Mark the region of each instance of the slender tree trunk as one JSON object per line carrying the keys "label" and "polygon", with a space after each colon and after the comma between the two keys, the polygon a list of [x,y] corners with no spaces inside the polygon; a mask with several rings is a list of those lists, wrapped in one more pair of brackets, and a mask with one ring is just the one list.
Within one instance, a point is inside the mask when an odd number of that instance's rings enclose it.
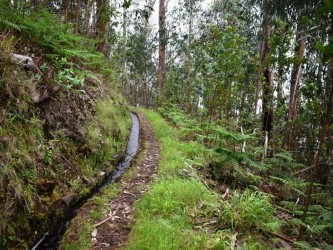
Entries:
{"label": "slender tree trunk", "polygon": [[144,81],[143,88],[144,88],[143,92],[144,90],[143,96],[144,94],[144,102],[143,102],[145,107],[148,108],[149,104],[149,85],[147,84],[150,84],[146,81]]}
{"label": "slender tree trunk", "polygon": [[165,62],[166,50],[165,52],[166,46],[166,40],[165,19],[165,0],[160,0],[159,3],[159,50],[158,71],[158,80],[157,78],[158,84],[158,95],[159,99],[162,96],[164,83],[165,79]]}
{"label": "slender tree trunk", "polygon": [[103,53],[106,57],[108,57],[109,52],[108,41],[107,43],[109,27],[108,26],[110,18],[108,13],[109,1],[110,0],[96,0],[97,14],[96,30],[97,42],[97,51],[99,51]]}
{"label": "slender tree trunk", "polygon": [[258,77],[256,85],[255,94],[254,107],[254,111],[253,116],[254,114],[254,120],[256,119],[258,106],[259,97],[259,93],[261,80],[262,73],[261,75],[262,70],[261,59],[263,44],[263,40],[262,40],[260,48],[260,58],[258,70]]}
{"label": "slender tree trunk", "polygon": [[80,18],[81,4],[81,0],[77,0],[76,7],[75,19],[74,24],[74,33],[77,34],[79,33],[79,24]]}
{"label": "slender tree trunk", "polygon": [[85,18],[84,25],[84,29],[87,35],[89,36],[90,32],[90,23],[91,9],[92,5],[91,7],[92,2],[91,0],[87,0],[85,11]]}
{"label": "slender tree trunk", "polygon": [[137,87],[138,83],[136,83],[140,80],[137,78],[133,79],[132,81],[131,102],[133,106],[136,106],[137,104],[137,89],[138,89]]}
{"label": "slender tree trunk", "polygon": [[298,46],[296,47],[297,61],[294,65],[293,68],[291,78],[290,90],[289,111],[288,116],[289,120],[294,121],[295,121],[297,114],[297,97],[298,91],[300,87],[301,77],[302,61],[304,57],[305,52],[306,38],[305,34],[301,31],[299,29],[296,39],[298,41]]}
{"label": "slender tree trunk", "polygon": [[[327,141],[328,139],[327,154],[327,155],[329,159],[333,159],[333,129],[331,129],[333,128],[329,129],[328,136]],[[333,123],[331,119],[331,124]]]}
{"label": "slender tree trunk", "polygon": [[294,146],[292,145],[295,139],[295,123],[297,116],[298,98],[298,94],[300,87],[302,72],[301,73],[302,67],[302,60],[304,59],[306,42],[306,35],[303,29],[304,28],[300,20],[297,27],[296,36],[297,45],[295,48],[295,54],[296,62],[294,63],[291,75],[290,90],[290,95],[288,111],[288,121],[287,125],[289,128],[285,138],[285,148],[290,151]]}
{"label": "slender tree trunk", "polygon": [[[147,69],[146,71],[146,76],[144,80],[143,81],[143,103],[146,108],[148,108],[149,104],[150,93],[149,92],[149,73]],[[145,42],[146,50],[148,50],[148,38],[149,28],[149,24],[147,19],[146,18],[144,22],[145,38]],[[149,0],[147,5],[152,8],[155,4],[156,0]]]}
{"label": "slender tree trunk", "polygon": [[191,68],[192,60],[191,55],[192,29],[192,23],[193,15],[192,17],[193,0],[190,0],[189,5],[190,3],[189,10],[189,25],[188,40],[188,44],[187,59],[188,63],[187,80],[187,95],[186,104],[187,112],[190,113],[191,111],[190,99],[191,97]]}
{"label": "slender tree trunk", "polygon": [[96,1],[93,1],[92,6],[92,18],[91,29],[90,27],[91,31],[91,36],[96,35],[97,29],[97,22],[98,16],[97,5]]}
{"label": "slender tree trunk", "polygon": [[69,0],[65,0],[64,13],[64,23],[67,23],[68,21],[68,14],[69,4]]}
{"label": "slender tree trunk", "polygon": [[263,30],[263,34],[260,55],[260,78],[263,78],[263,103],[262,110],[263,108],[262,128],[265,138],[264,144],[265,146],[265,151],[264,158],[266,155],[270,134],[272,130],[273,118],[273,76],[272,69],[270,65],[269,66],[267,60],[269,53],[270,47],[269,43],[269,39],[272,33],[272,23],[271,18],[268,13],[268,9],[270,4],[270,0],[265,0],[263,8],[264,9]]}
{"label": "slender tree trunk", "polygon": [[[278,77],[277,84],[277,89],[276,87],[277,95],[277,105],[276,109],[279,110],[283,105],[283,86],[284,78],[283,80],[284,72],[283,64],[279,62],[278,68],[278,72],[277,79]],[[282,56],[281,53],[280,56]]]}
{"label": "slender tree trunk", "polygon": [[127,9],[124,3],[123,8],[123,25],[122,29],[123,41],[123,77],[122,81],[123,89],[126,93],[126,88],[128,88],[128,83],[127,66],[126,54],[127,36]]}
{"label": "slender tree trunk", "polygon": [[[270,132],[272,128],[273,110],[272,104],[273,98],[273,76],[271,66],[267,64],[267,60],[270,48],[269,43],[269,39],[271,35],[272,31],[272,26],[270,18],[266,12],[264,17],[263,28],[263,34],[260,59],[260,78],[263,78],[264,82],[263,83],[263,131]],[[269,1],[265,0],[266,4]]]}

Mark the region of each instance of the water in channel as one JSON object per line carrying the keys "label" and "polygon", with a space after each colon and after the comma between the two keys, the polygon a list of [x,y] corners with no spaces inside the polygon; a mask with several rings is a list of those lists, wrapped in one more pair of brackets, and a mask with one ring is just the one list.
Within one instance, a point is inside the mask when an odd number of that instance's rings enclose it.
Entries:
{"label": "water in channel", "polygon": [[136,114],[132,113],[131,112],[132,124],[129,140],[126,147],[125,158],[109,176],[105,178],[103,182],[99,185],[92,189],[90,193],[81,199],[67,212],[67,216],[63,219],[59,221],[47,232],[44,235],[30,250],[53,250],[57,249],[64,234],[66,230],[69,226],[71,221],[76,215],[79,209],[92,197],[97,193],[104,187],[111,183],[115,182],[125,171],[130,165],[131,161],[136,154],[138,150],[139,146],[139,134],[140,126],[138,118]]}

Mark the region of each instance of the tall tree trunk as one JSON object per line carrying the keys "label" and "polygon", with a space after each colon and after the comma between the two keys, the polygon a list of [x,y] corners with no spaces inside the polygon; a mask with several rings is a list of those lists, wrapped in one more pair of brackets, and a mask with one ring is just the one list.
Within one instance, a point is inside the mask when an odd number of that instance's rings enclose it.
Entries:
{"label": "tall tree trunk", "polygon": [[[145,75],[145,77],[143,81],[143,103],[146,108],[148,108],[149,104],[150,93],[149,92],[149,72],[150,71],[146,70]],[[148,19],[145,19],[144,22],[145,41],[146,50],[148,51],[148,40],[149,26]],[[149,0],[147,4],[152,9],[156,2],[156,0]]]}
{"label": "tall tree trunk", "polygon": [[[269,43],[269,39],[271,35],[272,31],[272,26],[270,18],[266,12],[264,16],[263,27],[263,34],[261,47],[260,60],[260,76],[263,80],[263,87],[262,85],[263,91],[263,125],[262,129],[266,132],[270,132],[272,128],[273,110],[272,104],[273,98],[273,78],[272,69],[270,65],[269,66],[267,60],[269,53],[270,46]],[[265,3],[268,4],[268,0],[265,1]]]}
{"label": "tall tree trunk", "polygon": [[[262,110],[263,108],[262,128],[265,138],[265,151],[267,153],[267,148],[270,136],[272,130],[273,118],[273,76],[272,69],[270,65],[269,66],[267,60],[269,53],[270,47],[269,43],[269,39],[272,33],[272,23],[271,18],[268,13],[268,9],[270,4],[270,0],[264,0],[264,4],[263,8],[264,10],[263,27],[263,31],[261,47],[260,56],[260,78],[263,78],[263,103]],[[267,157],[265,152],[264,157]]]}
{"label": "tall tree trunk", "polygon": [[[322,128],[320,134],[318,149],[314,156],[309,183],[307,187],[305,200],[304,205],[304,210],[302,216],[302,222],[305,223],[307,215],[308,210],[311,203],[311,201],[315,179],[318,173],[320,159],[321,153],[323,149],[324,142],[326,135],[330,130],[331,123],[332,119],[331,114],[332,116],[333,96],[333,57],[330,55],[327,72],[326,86],[326,90],[328,94],[326,96],[328,97],[325,117],[324,118]],[[299,230],[298,239],[300,241],[303,237],[304,232],[306,228],[302,225]],[[330,30],[329,35],[331,39],[333,36],[333,19],[331,16],[330,25]]]}
{"label": "tall tree trunk", "polygon": [[68,21],[68,14],[69,4],[69,0],[65,0],[64,13],[64,23],[67,23]]}
{"label": "tall tree trunk", "polygon": [[91,0],[87,0],[86,4],[85,13],[84,29],[87,35],[89,36],[90,32],[90,21],[92,2]]}
{"label": "tall tree trunk", "polygon": [[191,55],[192,29],[192,24],[193,18],[192,14],[193,10],[193,0],[190,0],[189,3],[190,4],[189,9],[189,23],[188,42],[187,61],[188,62],[187,77],[187,95],[186,104],[187,112],[190,113],[191,111],[190,99],[191,97],[191,66],[192,60]]}
{"label": "tall tree trunk", "polygon": [[256,86],[255,92],[254,109],[253,113],[254,117],[253,119],[256,120],[258,106],[259,96],[260,86],[262,74],[262,68],[261,61],[263,46],[263,39],[260,46],[260,57],[258,71],[258,76]]}
{"label": "tall tree trunk", "polygon": [[137,104],[137,100],[138,84],[139,79],[137,76],[136,78],[132,80],[132,84],[131,97],[131,102],[133,106],[136,106]]}
{"label": "tall tree trunk", "polygon": [[108,11],[109,4],[109,0],[96,0],[97,14],[96,30],[97,42],[97,51],[99,51],[103,53],[106,57],[108,57],[109,51],[108,43],[107,38],[108,40],[109,25],[110,17]]}
{"label": "tall tree trunk", "polygon": [[166,39],[165,18],[165,0],[160,0],[159,3],[159,50],[158,71],[158,79],[157,77],[158,85],[158,95],[159,99],[162,96],[164,83],[165,79],[165,55],[166,55],[165,51],[166,45]]}
{"label": "tall tree trunk", "polygon": [[[283,98],[283,92],[284,74],[284,70],[283,63],[281,63],[279,62],[277,73],[277,85],[276,89],[277,95],[277,105],[276,110],[280,110],[284,103]],[[280,58],[284,55],[281,54],[281,51],[279,51],[279,56]]]}
{"label": "tall tree trunk", "polygon": [[79,33],[79,23],[80,19],[81,5],[81,0],[77,0],[76,7],[75,19],[74,24],[74,33],[77,34]]}
{"label": "tall tree trunk", "polygon": [[123,8],[123,31],[122,29],[123,35],[123,45],[122,43],[123,49],[123,70],[122,81],[123,89],[126,93],[126,89],[128,86],[128,82],[127,67],[126,54],[127,36],[127,8],[124,3]]}
{"label": "tall tree trunk", "polygon": [[306,35],[302,24],[300,19],[297,26],[296,37],[297,45],[295,48],[295,54],[296,62],[294,63],[291,75],[290,90],[290,95],[288,111],[288,121],[287,125],[289,128],[285,138],[285,148],[290,151],[293,147],[293,142],[295,138],[295,123],[297,115],[298,99],[298,94],[300,87],[302,72],[301,73],[302,67],[302,62],[304,58],[305,53],[306,39]]}
{"label": "tall tree trunk", "polygon": [[144,97],[143,95],[144,98],[143,103],[146,108],[148,108],[149,104],[149,85],[147,84],[150,84],[146,81],[147,77],[144,81],[143,86],[144,90],[143,88],[143,93]]}

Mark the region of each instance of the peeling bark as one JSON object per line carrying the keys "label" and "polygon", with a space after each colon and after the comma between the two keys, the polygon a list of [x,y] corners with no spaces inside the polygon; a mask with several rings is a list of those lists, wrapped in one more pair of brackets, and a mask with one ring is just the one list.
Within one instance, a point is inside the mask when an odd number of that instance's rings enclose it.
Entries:
{"label": "peeling bark", "polygon": [[293,121],[296,119],[297,113],[297,105],[298,99],[297,97],[300,86],[301,79],[302,73],[301,75],[302,64],[303,58],[304,60],[306,41],[306,35],[302,25],[298,24],[296,37],[297,45],[295,49],[295,56],[297,60],[293,67],[291,76],[290,89],[289,111],[289,112],[288,116],[289,120]]}

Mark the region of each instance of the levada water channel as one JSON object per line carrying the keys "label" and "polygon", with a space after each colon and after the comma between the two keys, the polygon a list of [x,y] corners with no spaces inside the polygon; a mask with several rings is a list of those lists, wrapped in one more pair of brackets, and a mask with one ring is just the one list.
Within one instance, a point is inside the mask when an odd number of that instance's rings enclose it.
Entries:
{"label": "levada water channel", "polygon": [[129,140],[126,149],[125,158],[110,175],[106,177],[102,183],[92,189],[89,194],[79,200],[67,213],[66,217],[56,222],[49,231],[45,233],[43,237],[30,249],[33,250],[50,250],[57,249],[64,234],[71,222],[71,221],[76,215],[79,209],[91,198],[103,188],[108,185],[116,181],[125,171],[129,167],[131,162],[133,158],[136,154],[138,150],[139,144],[139,134],[140,126],[138,118],[136,114],[132,113],[131,112],[132,124]]}

